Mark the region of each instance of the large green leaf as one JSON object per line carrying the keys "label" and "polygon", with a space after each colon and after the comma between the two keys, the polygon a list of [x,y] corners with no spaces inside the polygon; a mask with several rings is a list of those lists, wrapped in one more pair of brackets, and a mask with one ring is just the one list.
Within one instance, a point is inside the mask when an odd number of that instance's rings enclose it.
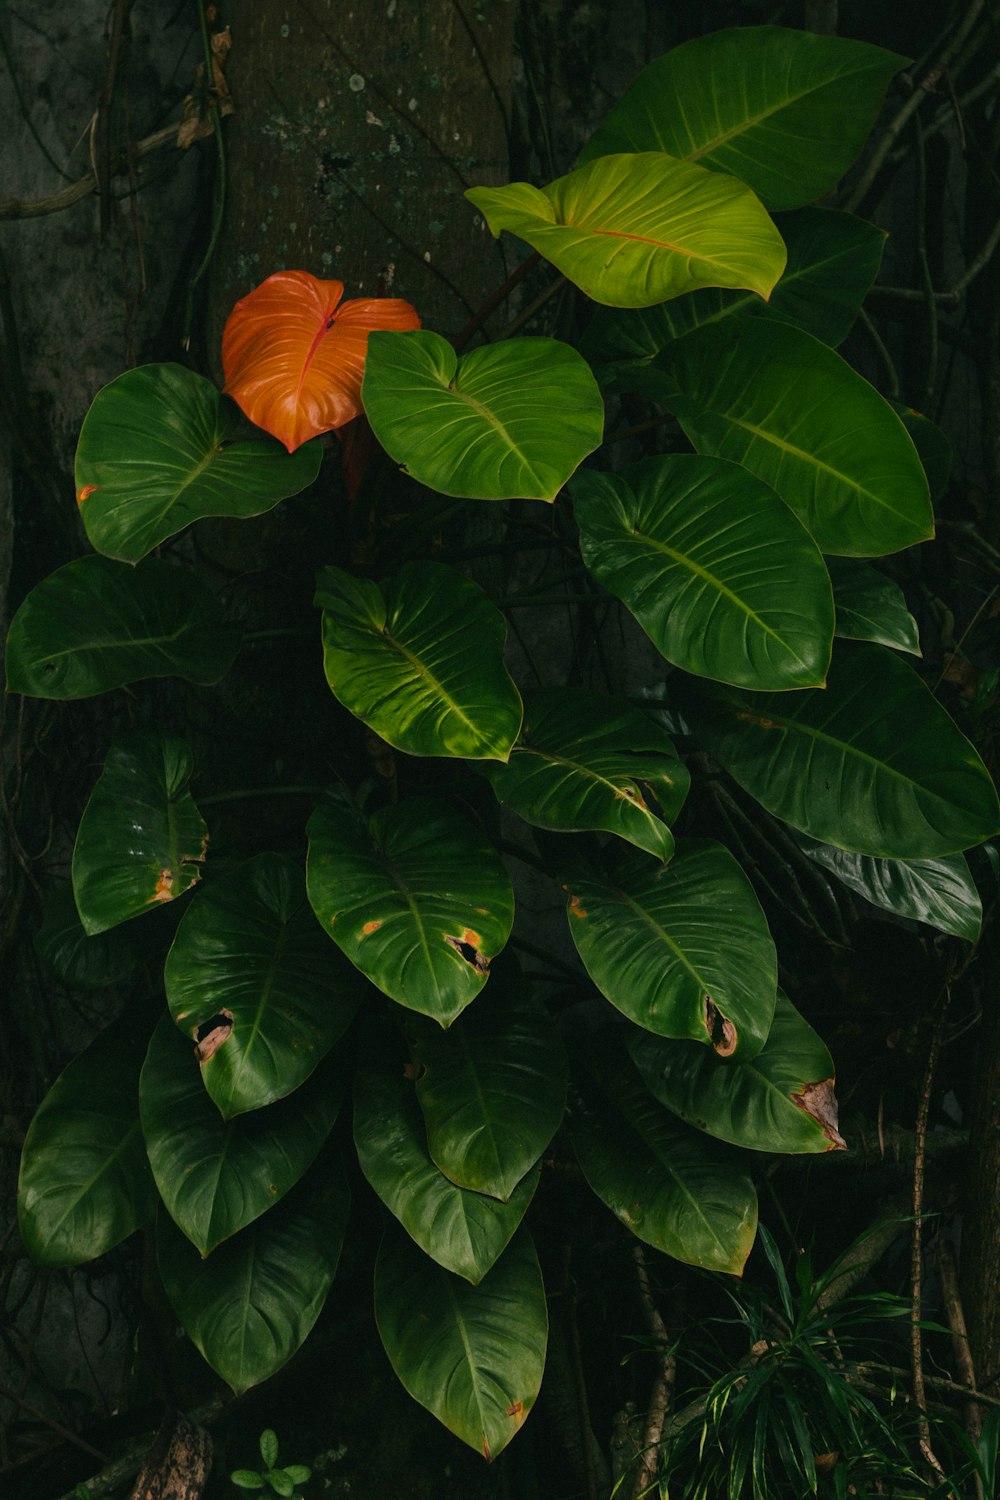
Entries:
{"label": "large green leaf", "polygon": [[667,824],[676,817],[686,796],[690,778],[670,740],[647,716],[626,702],[583,690],[545,687],[527,694],[523,733],[506,767],[488,767],[487,774],[498,800],[534,826],[559,831],[603,830],[620,836],[664,861],[671,856],[675,842]]}
{"label": "large green leaf", "polygon": [[416,1094],[426,1124],[428,1153],[439,1169],[457,1185],[506,1201],[549,1144],[564,1116],[568,1067],[557,1027],[547,1013],[523,994],[507,972],[445,1032],[426,1024],[408,1027],[413,1060],[419,1066]]}
{"label": "large green leaf", "polygon": [[595,578],[626,605],[664,657],[687,671],[738,685],[778,689],[822,685],[829,662],[834,622],[832,593],[823,558],[806,529],[772,490],[734,463],[694,455],[650,458],[618,474],[587,469],[575,476],[571,486],[583,560]]}
{"label": "large green leaf", "polygon": [[647,365],[672,341],[703,325],[749,315],[795,323],[825,343],[835,347],[846,337],[878,270],[886,233],[870,224],[847,213],[810,207],[780,216],[776,222],[786,245],[789,261],[768,302],[751,292],[708,288],[647,309],[633,310],[598,309],[580,344],[581,351],[592,363],[613,367],[601,372],[602,380],[616,373],[616,388],[628,388],[629,367]]}
{"label": "large green leaf", "polygon": [[126,372],[99,391],[81,428],[75,467],[77,497],[88,536],[97,551],[133,563],[192,522],[207,516],[256,516],[305,488],[317,476],[322,454],[320,443],[312,443],[290,455],[273,439],[233,440],[240,413],[208,380],[177,364],[150,364]]}
{"label": "large green leaf", "polygon": [[316,809],[308,825],[307,887],[311,904],[322,925],[346,955],[379,989],[406,1007],[431,1016],[443,1026],[449,1025],[481,990],[489,975],[489,963],[507,942],[513,919],[513,893],[508,875],[494,849],[471,823],[446,805],[419,796],[381,810],[367,822],[348,799],[331,795]]}
{"label": "large green leaf", "polygon": [[269,1378],[291,1358],[308,1336],[319,1315],[336,1272],[349,1210],[349,1194],[341,1166],[326,1152],[305,1178],[275,1209],[220,1247],[204,1260],[162,1211],[156,1228],[159,1270],[171,1305],[195,1345],[217,1374],[238,1394]]}
{"label": "large green leaf", "polygon": [[66,882],[54,887],[46,894],[41,924],[32,936],[35,950],[47,971],[70,989],[106,991],[131,975],[141,962],[137,946],[131,939],[134,929],[128,927],[90,936],[83,929],[70,883]]}
{"label": "large green leaf", "polygon": [[451,345],[441,336],[425,330],[403,333],[377,332],[370,335],[362,394],[368,419],[379,442],[417,481],[441,493],[478,499],[531,498],[551,501],[580,462],[602,442],[605,406],[587,362],[570,346],[549,338],[527,338],[476,348],[460,361]]}
{"label": "large green leaf", "polygon": [[772,210],[803,206],[832,188],[857,156],[876,117],[887,84],[909,59],[863,42],[772,26],[725,29],[690,41],[651,63],[622,97],[585,147],[581,161],[611,152],[661,150],[747,181]]}
{"label": "large green leaf", "polygon": [[828,564],[833,587],[836,612],[836,634],[843,638],[871,641],[921,656],[917,622],[908,611],[902,589],[891,579],[874,568],[850,558],[830,558]]}
{"label": "large green leaf", "polygon": [[982,927],[982,902],[965,856],[959,853],[936,858],[904,860],[872,857],[832,847],[798,834],[796,840],[807,856],[873,905],[973,942],[978,940]]}
{"label": "large green leaf", "polygon": [[776,816],[819,841],[864,854],[912,860],[953,853],[986,840],[1000,829],[1000,807],[995,789],[980,757],[910,666],[882,647],[865,645],[836,651],[825,690],[786,695],[742,695],[686,680],[677,684],[677,695],[694,734],[750,794]]}
{"label": "large green leaf", "polygon": [[533,247],[595,302],[616,307],[646,307],[703,287],[746,288],[768,298],[784,268],[787,254],[780,235],[756,196],[743,183],[655,151],[602,157],[539,189],[525,182],[467,191],[465,196],[481,211],[496,238],[505,228]]}
{"label": "large green leaf", "polygon": [[749,1062],[719,1059],[701,1047],[633,1031],[629,1043],[629,1052],[647,1087],[660,1102],[694,1128],[739,1146],[768,1152],[817,1153],[843,1148],[844,1142],[838,1133],[833,1063],[825,1044],[779,990],[770,1032],[763,1050]]}
{"label": "large green leaf", "polygon": [[747,1170],[733,1152],[684,1125],[649,1094],[618,1041],[607,1036],[589,1067],[574,1071],[584,1088],[580,1102],[571,1116],[571,1139],[582,1169],[592,1190],[635,1236],[679,1261],[739,1276],[756,1235],[757,1197]]}
{"label": "large green leaf", "polygon": [[328,1063],[286,1100],[227,1121],[223,1119],[203,1086],[194,1048],[164,1014],[151,1039],[139,1086],[140,1112],[149,1161],[167,1212],[192,1243],[204,1256],[266,1212],[295,1184],[317,1156],[337,1116],[341,1092],[340,1072]]}
{"label": "large green leaf", "polygon": [[341,703],[389,743],[409,754],[506,759],[521,725],[521,699],[502,662],[507,629],[503,616],[478,586],[445,564],[424,561],[404,563],[399,572],[379,585],[329,566],[319,570],[315,603],[322,607],[324,665],[328,684]]}
{"label": "large green leaf", "polygon": [[771,1023],[777,985],[776,952],[757,898],[741,867],[722,845],[706,840],[686,840],[672,862],[665,867],[630,848],[622,848],[603,877],[569,875],[569,924],[574,943],[593,982],[612,1004],[644,1028],[661,1035],[693,1039],[728,1056],[751,1057],[762,1049]]}
{"label": "large green leaf", "polygon": [[409,1394],[451,1431],[488,1460],[495,1458],[517,1433],[534,1404],[543,1374],[548,1326],[545,1292],[533,1244],[526,1230],[521,1230],[486,1277],[474,1287],[430,1261],[400,1232],[389,1233],[382,1243],[375,1271],[375,1307],[378,1330],[394,1370]]}
{"label": "large green leaf", "polygon": [[137,731],[119,738],[109,751],[78,828],[72,859],[73,890],[83,928],[92,935],[176,899],[199,880],[208,840],[208,831],[187,788],[193,769],[190,749],[183,740],[149,731]]}
{"label": "large green leaf", "polygon": [[480,1282],[504,1250],[521,1221],[538,1185],[540,1167],[523,1178],[507,1202],[462,1188],[445,1177],[428,1155],[423,1119],[410,1082],[380,1070],[364,1068],[355,1077],[354,1133],[361,1168],[374,1190],[424,1252],[443,1267],[472,1283]]}
{"label": "large green leaf", "polygon": [[63,566],[30,591],[12,620],[6,648],[7,689],[32,697],[64,700],[88,697],[139,680],[174,675],[203,685],[218,682],[230,668],[240,645],[240,630],[227,622],[215,598],[188,570],[154,558],[133,569],[91,554]]}
{"label": "large green leaf", "polygon": [[113,1023],[61,1073],[42,1101],[29,1126],[23,1147],[18,1188],[18,1213],[21,1236],[34,1261],[49,1267],[79,1265],[103,1255],[145,1222],[155,1210],[156,1190],[145,1155],[139,1122],[137,1088],[149,1025],[144,1015]]}
{"label": "large green leaf", "polygon": [[739,462],[773,488],[805,524],[824,553],[871,557],[905,548],[934,534],[927,481],[910,437],[889,404],[830,348],[792,325],[757,318],[732,320],[699,329],[665,350],[653,363],[677,388],[669,402],[696,450]]}
{"label": "large green leaf", "polygon": [[165,965],[164,978],[171,1015],[181,1030],[198,1040],[205,1026],[222,1017],[221,1045],[203,1047],[202,1080],[224,1119],[263,1107],[297,1090],[351,1022],[367,988],[354,968],[346,963],[323,935],[306,897],[304,878],[299,862],[291,856],[265,852],[203,890],[183,917]]}

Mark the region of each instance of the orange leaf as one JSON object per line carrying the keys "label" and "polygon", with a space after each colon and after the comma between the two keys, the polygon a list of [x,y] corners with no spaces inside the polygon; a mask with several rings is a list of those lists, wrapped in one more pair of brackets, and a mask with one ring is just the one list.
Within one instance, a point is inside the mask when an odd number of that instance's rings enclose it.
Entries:
{"label": "orange leaf", "polygon": [[341,302],[344,288],[341,281],[322,281],[303,271],[277,272],[234,306],[223,333],[222,354],[226,393],[235,399],[249,419],[284,443],[290,453],[317,434],[344,426],[363,410],[360,397],[368,335],[374,329],[407,330],[421,327],[415,308],[402,299],[358,299]]}

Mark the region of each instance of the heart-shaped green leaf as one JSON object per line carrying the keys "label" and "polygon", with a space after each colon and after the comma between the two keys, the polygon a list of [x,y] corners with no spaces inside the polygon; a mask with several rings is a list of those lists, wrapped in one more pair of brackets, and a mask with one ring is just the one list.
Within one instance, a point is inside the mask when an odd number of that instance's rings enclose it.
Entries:
{"label": "heart-shaped green leaf", "polygon": [[136,731],[119,739],[109,751],[78,828],[72,860],[73,891],[83,926],[89,936],[176,899],[200,879],[208,839],[208,831],[187,788],[193,769],[190,749],[183,740],[149,731]]}
{"label": "heart-shaped green leaf", "polygon": [[494,1459],[518,1432],[534,1404],[543,1374],[548,1326],[545,1293],[534,1245],[523,1228],[480,1284],[472,1286],[429,1260],[399,1231],[388,1233],[380,1248],[375,1275],[375,1310],[379,1333],[394,1370],[409,1394],[463,1441],[488,1460]]}
{"label": "heart-shaped green leaf", "polygon": [[440,493],[477,499],[530,498],[552,501],[571,473],[603,440],[604,405],[590,367],[571,346],[546,338],[527,338],[476,348],[460,361],[451,345],[438,334],[422,331],[405,333],[376,332],[370,336],[362,393],[367,417],[379,442],[417,481]]}
{"label": "heart-shaped green leaf", "polygon": [[864,854],[914,860],[954,853],[992,837],[1000,828],[1000,803],[983,761],[909,665],[881,646],[859,646],[836,652],[825,690],[785,695],[742,695],[686,680],[677,684],[677,695],[695,735],[746,791],[776,816],[819,841]]}
{"label": "heart-shaped green leaf", "polygon": [[283,499],[301,491],[317,477],[322,449],[316,442],[291,455],[270,438],[235,441],[232,437],[240,414],[208,380],[177,364],[151,364],[128,371],[99,391],[82,426],[76,454],[75,479],[84,527],[95,549],[110,557],[133,563],[191,523],[206,516],[250,517],[264,513]]}
{"label": "heart-shaped green leaf", "polygon": [[[297,1090],[350,1023],[366,989],[356,969],[344,962],[321,932],[306,896],[304,877],[298,861],[287,855],[263,853],[203,890],[183,917],[163,971],[167,996],[174,1022],[199,1043],[203,1084],[225,1119],[260,1108]],[[202,1037],[202,1029],[220,1017],[217,1036]]]}
{"label": "heart-shaped green leaf", "polygon": [[164,1014],[151,1039],[139,1086],[140,1112],[149,1161],[167,1212],[192,1243],[204,1256],[270,1209],[295,1184],[317,1156],[337,1116],[341,1092],[340,1070],[328,1063],[293,1094],[270,1106],[225,1122],[204,1088],[194,1048]]}
{"label": "heart-shaped green leaf", "polygon": [[582,557],[594,577],[625,604],[666,659],[692,673],[740,685],[781,689],[822,684],[830,657],[834,620],[832,594],[823,558],[808,532],[771,489],[734,463],[694,455],[651,458],[618,474],[583,470],[571,482]]}
{"label": "heart-shaped green leaf", "polygon": [[513,921],[513,891],[500,857],[475,827],[445,804],[414,797],[376,813],[367,823],[349,800],[331,795],[317,808],[308,825],[307,887],[311,904],[323,927],[346,955],[379,989],[406,1007],[431,1017],[448,1027],[486,984],[490,961],[506,944]]}
{"label": "heart-shaped green leaf", "polygon": [[973,942],[978,941],[982,927],[982,902],[964,854],[954,854],[935,858],[907,860],[879,858],[858,854],[813,841],[800,833],[795,839],[807,856],[873,905]]}
{"label": "heart-shaped green leaf", "polygon": [[498,1259],[520,1223],[538,1185],[540,1167],[523,1178],[507,1202],[464,1189],[445,1177],[428,1155],[423,1119],[411,1084],[377,1069],[360,1069],[355,1080],[354,1134],[362,1170],[373,1188],[421,1249],[441,1266],[472,1283],[478,1283]]}
{"label": "heart-shaped green leaf", "polygon": [[522,181],[498,188],[475,188],[464,194],[482,213],[496,238],[505,228],[533,247],[595,302],[616,307],[646,307],[703,287],[746,288],[768,298],[784,269],[787,254],[780,235],[755,194],[740,181],[655,151],[601,157],[540,189]]}
{"label": "heart-shaped green leaf", "polygon": [[354,578],[334,566],[320,569],[315,603],[322,607],[324,665],[328,683],[338,700],[387,742],[409,754],[506,759],[521,725],[521,701],[502,661],[507,628],[503,616],[477,585],[443,563],[410,561],[382,584]]}
{"label": "heart-shaped green leaf", "polygon": [[64,1069],[37,1109],[25,1137],[18,1188],[18,1214],[21,1236],[33,1259],[46,1267],[78,1266],[106,1253],[149,1219],[155,1210],[156,1190],[145,1154],[139,1122],[137,1087],[148,1031],[145,1015],[114,1023]]}
{"label": "heart-shaped green leaf", "polygon": [[871,641],[921,656],[917,622],[908,611],[902,589],[892,580],[874,568],[849,558],[831,558],[828,563],[836,609],[836,634],[843,638]]}
{"label": "heart-shaped green leaf", "polygon": [[506,1201],[549,1144],[564,1116],[568,1067],[557,1027],[545,1011],[526,997],[507,973],[502,983],[499,978],[445,1033],[426,1024],[409,1026],[412,1056],[419,1069],[416,1092],[427,1130],[427,1147],[436,1166],[457,1185]]}
{"label": "heart-shaped green leaf", "polygon": [[823,551],[836,555],[875,556],[898,550],[931,537],[933,524],[927,481],[909,435],[888,403],[832,350],[793,326],[757,318],[733,320],[699,329],[665,350],[655,363],[677,386],[669,402],[696,450],[738,462],[772,487],[799,517]]}
{"label": "heart-shaped green leaf", "polygon": [[35,950],[47,971],[68,988],[92,991],[106,991],[133,973],[141,960],[136,945],[130,938],[135,929],[125,928],[89,936],[83,929],[70,884],[66,882],[51,889],[45,897],[42,921],[33,938]]}
{"label": "heart-shaped green leaf", "polygon": [[209,1365],[238,1394],[267,1379],[282,1367],[305,1341],[321,1311],[337,1268],[349,1211],[349,1194],[341,1166],[325,1152],[306,1177],[274,1210],[220,1247],[204,1260],[162,1211],[157,1224],[157,1253],[160,1272],[169,1301],[188,1334]]}
{"label": "heart-shaped green leaf", "polygon": [[526,696],[525,721],[521,739],[505,767],[488,767],[486,772],[498,800],[534,826],[559,831],[601,830],[613,833],[662,860],[670,858],[675,842],[667,824],[677,816],[687,793],[690,777],[669,739],[649,718],[626,702],[582,690],[545,687]]}
{"label": "heart-shaped green leaf", "polygon": [[175,675],[203,685],[218,682],[232,665],[240,644],[240,629],[226,621],[213,595],[187,570],[154,558],[133,569],[91,554],[63,566],[31,591],[12,620],[6,648],[7,689],[32,697],[63,700],[87,697],[142,679]]}
{"label": "heart-shaped green leaf", "polygon": [[584,1091],[571,1117],[571,1139],[585,1177],[593,1191],[635,1236],[676,1259],[708,1269],[740,1276],[756,1234],[758,1200],[748,1172],[736,1154],[680,1122],[648,1093],[632,1064],[615,1039],[608,1036],[588,1067],[573,1070]]}
{"label": "heart-shaped green leaf", "polygon": [[931,537],[933,525],[927,481],[910,437],[889,404],[833,351],[792,325],[756,318],[732,320],[699,329],[665,350],[653,364],[676,385],[669,402],[696,450],[740,463],[773,488],[804,523],[824,553],[877,557]]}
{"label": "heart-shaped green leaf", "polygon": [[696,1040],[726,1056],[752,1057],[763,1048],[771,1023],[777,984],[776,951],[756,895],[741,867],[723,846],[707,840],[686,840],[671,863],[663,867],[631,848],[622,848],[604,876],[570,876],[569,924],[574,943],[593,982],[612,1004],[644,1028],[660,1035]]}
{"label": "heart-shaped green leaf", "polygon": [[651,63],[622,97],[585,147],[581,161],[612,152],[661,150],[747,181],[771,209],[794,208],[810,202],[833,187],[857,156],[877,115],[887,84],[909,59],[863,42],[772,26],[720,30],[689,41]]}
{"label": "heart-shaped green leaf", "polygon": [[770,1152],[816,1153],[843,1148],[844,1143],[838,1132],[833,1063],[825,1044],[779,989],[771,1028],[766,1044],[758,1056],[747,1062],[719,1059],[700,1046],[633,1031],[628,1050],[648,1089],[662,1104],[694,1128],[741,1147]]}
{"label": "heart-shaped green leaf", "polygon": [[835,347],[845,338],[877,273],[886,236],[882,230],[850,214],[809,207],[780,216],[776,222],[787,248],[788,263],[768,302],[751,292],[708,288],[647,309],[625,310],[598,308],[580,343],[581,352],[594,365],[609,367],[600,371],[602,382],[613,383],[613,389],[629,389],[629,371],[648,365],[668,344],[699,327],[732,318],[753,315],[794,323],[825,343]]}

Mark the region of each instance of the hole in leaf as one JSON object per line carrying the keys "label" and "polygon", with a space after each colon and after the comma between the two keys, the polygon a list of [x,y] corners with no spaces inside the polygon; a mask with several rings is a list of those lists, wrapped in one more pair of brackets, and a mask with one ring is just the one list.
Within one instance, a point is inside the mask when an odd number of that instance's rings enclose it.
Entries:
{"label": "hole in leaf", "polygon": [[206,1063],[230,1036],[234,1022],[233,1013],[224,1009],[197,1027],[194,1033],[196,1041],[195,1055],[200,1065]]}
{"label": "hole in leaf", "polygon": [[719,1011],[710,995],[706,995],[704,1001],[704,1018],[711,1044],[718,1056],[725,1057],[731,1056],[737,1047],[738,1037],[735,1025]]}
{"label": "hole in leaf", "polygon": [[479,951],[478,944],[480,940],[478,934],[467,929],[460,938],[445,934],[445,941],[459,953],[462,958],[480,973],[486,973],[489,968],[489,960]]}

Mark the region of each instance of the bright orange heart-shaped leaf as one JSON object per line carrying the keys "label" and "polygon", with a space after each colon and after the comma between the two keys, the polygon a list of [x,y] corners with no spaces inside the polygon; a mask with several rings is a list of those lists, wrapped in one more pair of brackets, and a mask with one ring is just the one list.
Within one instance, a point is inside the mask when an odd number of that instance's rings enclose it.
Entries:
{"label": "bright orange heart-shaped leaf", "polygon": [[287,271],[274,274],[234,306],[223,332],[222,349],[225,389],[251,421],[283,442],[290,452],[320,433],[343,426],[362,411],[361,387],[368,336],[372,330],[409,330],[421,327],[416,310],[405,300],[384,298],[358,299],[342,302],[343,282],[319,280],[305,271]]}

